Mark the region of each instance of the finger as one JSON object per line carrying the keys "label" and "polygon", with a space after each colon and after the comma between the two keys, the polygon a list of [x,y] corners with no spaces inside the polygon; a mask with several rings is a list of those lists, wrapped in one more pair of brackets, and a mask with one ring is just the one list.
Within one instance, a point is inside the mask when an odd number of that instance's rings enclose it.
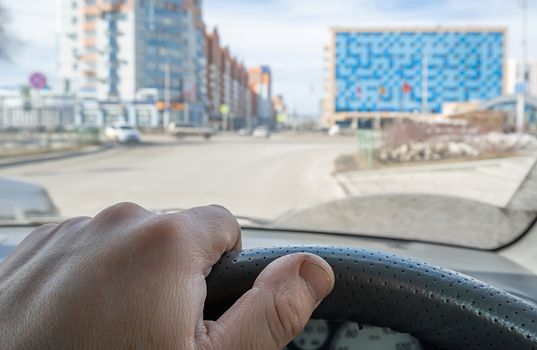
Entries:
{"label": "finger", "polygon": [[79,229],[91,219],[87,217],[76,217],[64,221],[60,224],[50,223],[41,226],[36,229],[26,236],[24,240],[17,246],[17,250],[13,252],[10,256],[3,261],[2,267],[6,273],[11,274],[15,273],[24,263],[28,264],[38,258],[38,252],[45,249],[49,246],[53,244],[59,239],[67,233],[71,233],[75,236]]}
{"label": "finger", "polygon": [[11,253],[8,257],[4,259],[0,265],[0,272],[8,276],[13,274],[27,261],[29,257],[33,257],[38,250],[50,239],[58,226],[58,224],[50,223],[39,227],[26,236],[19,244],[16,250]]}
{"label": "finger", "polygon": [[113,232],[116,234],[123,232],[131,232],[133,228],[154,215],[154,214],[137,204],[130,202],[121,202],[104,209],[95,216],[91,221],[91,227],[94,228],[87,231],[91,232],[107,232],[105,233]]}
{"label": "finger", "polygon": [[193,208],[177,213],[168,215],[172,216],[180,227],[182,232],[187,232],[186,238],[188,239],[193,259],[197,259],[200,264],[196,264],[207,277],[211,268],[220,258],[225,252],[233,250],[240,250],[242,246],[241,241],[241,233],[240,226],[235,218],[228,210],[221,206],[212,205],[210,206]]}
{"label": "finger", "polygon": [[206,322],[207,334],[198,338],[203,349],[215,349],[219,348],[234,349],[253,349],[272,350],[281,349],[303,330],[313,311],[324,297],[330,293],[334,284],[334,276],[331,268],[323,259],[311,254],[300,253],[290,255],[280,258],[269,264],[256,280],[252,289],[245,294],[216,322]]}

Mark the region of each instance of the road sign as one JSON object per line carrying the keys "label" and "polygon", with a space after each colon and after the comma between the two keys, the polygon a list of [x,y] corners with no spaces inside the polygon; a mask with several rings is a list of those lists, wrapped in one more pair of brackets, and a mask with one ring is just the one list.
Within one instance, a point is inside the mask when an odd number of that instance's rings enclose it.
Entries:
{"label": "road sign", "polygon": [[30,75],[29,82],[30,86],[35,89],[44,89],[47,85],[47,80],[45,75],[41,73],[37,72]]}
{"label": "road sign", "polygon": [[220,107],[220,113],[223,115],[228,115],[230,111],[230,107],[226,104],[222,104]]}
{"label": "road sign", "polygon": [[517,83],[515,86],[515,90],[516,94],[524,94],[526,90],[525,85],[525,83]]}
{"label": "road sign", "polygon": [[286,123],[287,121],[287,114],[282,112],[281,112],[277,114],[277,122],[280,123]]}

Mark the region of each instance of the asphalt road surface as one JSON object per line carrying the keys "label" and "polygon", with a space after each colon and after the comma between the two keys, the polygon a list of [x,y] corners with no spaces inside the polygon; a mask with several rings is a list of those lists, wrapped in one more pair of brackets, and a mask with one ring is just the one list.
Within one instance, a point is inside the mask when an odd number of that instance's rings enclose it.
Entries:
{"label": "asphalt road surface", "polygon": [[0,175],[24,180],[39,184],[46,188],[64,216],[94,215],[107,206],[122,201],[134,201],[150,209],[184,208],[215,203],[227,206],[234,214],[272,219],[292,211],[348,196],[393,193],[429,193],[466,197],[501,206],[506,204],[533,163],[533,157],[517,157],[493,160],[456,163],[408,166],[391,169],[353,172],[332,176],[334,160],[338,155],[357,151],[354,138],[332,138],[321,136],[295,136],[275,135],[269,139],[260,139],[220,136],[208,141],[195,138],[178,141],[172,139],[160,138],[151,143],[133,147],[123,146],[98,154],[0,169]]}
{"label": "asphalt road surface", "polygon": [[221,136],[208,141],[195,138],[177,141],[164,139],[149,144],[129,147],[122,146],[99,154],[1,169],[1,175],[37,183],[46,188],[64,216],[85,215],[94,215],[106,206],[122,201],[133,201],[151,209],[182,208],[217,203],[227,207],[236,214],[272,219],[289,211],[344,197],[344,192],[331,173],[333,169],[333,160],[339,154],[355,151],[355,140],[344,138],[330,139],[326,137],[291,137],[275,135],[270,139],[259,139]]}

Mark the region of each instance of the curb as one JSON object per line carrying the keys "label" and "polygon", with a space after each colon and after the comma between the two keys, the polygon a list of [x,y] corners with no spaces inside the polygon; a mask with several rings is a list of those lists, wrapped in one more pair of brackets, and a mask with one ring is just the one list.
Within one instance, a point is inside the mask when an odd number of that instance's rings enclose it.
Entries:
{"label": "curb", "polygon": [[97,146],[90,149],[68,152],[62,153],[58,152],[46,155],[36,156],[30,156],[21,158],[17,158],[12,160],[0,161],[0,168],[4,168],[22,165],[64,159],[76,157],[80,156],[96,154],[114,148],[110,145],[103,145],[101,146]]}

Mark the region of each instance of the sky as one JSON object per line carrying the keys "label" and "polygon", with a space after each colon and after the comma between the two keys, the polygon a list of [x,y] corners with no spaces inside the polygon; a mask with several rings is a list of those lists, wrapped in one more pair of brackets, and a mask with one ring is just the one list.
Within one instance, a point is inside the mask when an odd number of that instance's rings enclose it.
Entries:
{"label": "sky", "polygon": [[[208,29],[218,26],[222,44],[229,46],[231,52],[248,66],[263,64],[271,66],[273,74],[273,94],[282,94],[291,110],[304,114],[318,114],[324,87],[324,47],[328,42],[328,29],[332,26],[466,25],[494,25],[507,26],[509,30],[508,50],[510,58],[519,58],[521,53],[520,47],[521,31],[521,0],[262,0],[204,0],[204,16]],[[12,20],[9,28],[18,38],[20,43],[13,53],[11,62],[0,62],[0,86],[16,86],[25,84],[30,73],[37,71],[44,72],[52,82],[56,76],[55,0],[0,0],[11,13]],[[537,61],[537,23],[537,0],[528,0],[528,59]]]}

